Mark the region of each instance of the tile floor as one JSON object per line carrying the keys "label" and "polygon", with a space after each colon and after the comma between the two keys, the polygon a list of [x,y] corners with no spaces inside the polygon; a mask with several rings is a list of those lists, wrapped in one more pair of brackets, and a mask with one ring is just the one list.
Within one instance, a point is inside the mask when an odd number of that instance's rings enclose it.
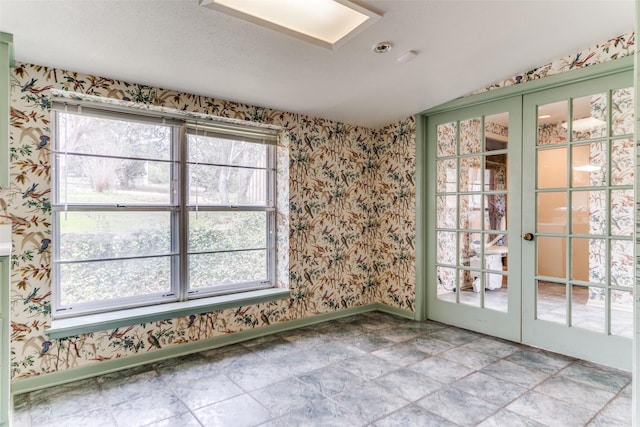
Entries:
{"label": "tile floor", "polygon": [[14,427],[57,426],[180,426],[438,426],[631,426],[631,374],[432,322],[416,322],[373,312],[273,335],[239,344],[17,396],[14,403]]}

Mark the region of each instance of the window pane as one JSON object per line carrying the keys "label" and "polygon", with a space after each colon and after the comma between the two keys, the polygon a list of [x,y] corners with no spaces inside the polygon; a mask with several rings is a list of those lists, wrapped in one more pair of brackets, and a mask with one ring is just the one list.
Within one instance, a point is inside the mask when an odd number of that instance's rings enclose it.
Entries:
{"label": "window pane", "polygon": [[612,91],[612,135],[617,136],[627,134],[632,134],[634,130],[634,89],[632,87]]}
{"label": "window pane", "polygon": [[456,228],[457,208],[456,196],[436,196],[437,216],[437,221],[436,228]]}
{"label": "window pane", "polygon": [[634,283],[634,269],[633,250],[634,246],[633,241],[611,240],[611,253],[610,257],[611,269],[611,284],[617,286],[622,286],[632,288]]}
{"label": "window pane", "polygon": [[222,165],[228,165],[245,166],[263,168],[267,167],[267,156],[269,145],[219,138],[188,135],[189,149],[188,162],[197,163],[206,163]]}
{"label": "window pane", "polygon": [[544,105],[538,106],[538,145],[547,145],[565,142],[567,138],[567,132],[566,125],[568,114],[568,105],[567,101],[561,101]]}
{"label": "window pane", "polygon": [[621,336],[628,338],[633,338],[633,307],[634,301],[632,292],[628,292],[615,290],[610,290],[611,312],[611,334]]}
{"label": "window pane", "polygon": [[171,212],[126,212],[56,212],[59,226],[60,261],[74,261],[94,259],[169,254],[171,250]]}
{"label": "window pane", "polygon": [[509,125],[509,116],[506,112],[485,117],[485,151],[502,150],[507,148]]}
{"label": "window pane", "polygon": [[456,261],[456,233],[450,232],[442,232],[440,231],[436,233],[437,237],[437,243],[436,258],[438,264],[443,264],[455,265]]}
{"label": "window pane", "polygon": [[58,112],[58,120],[56,149],[61,152],[151,159],[166,160],[171,160],[171,127],[124,120],[107,119],[90,116]]}
{"label": "window pane", "polygon": [[230,252],[222,253],[189,255],[189,285],[192,289],[248,282],[263,281],[268,280],[267,269],[267,250],[256,250],[254,251]]}
{"label": "window pane", "polygon": [[567,168],[567,150],[565,146],[561,148],[545,149],[538,150],[538,165],[537,188],[541,189],[554,188],[562,188],[567,186],[567,178],[566,174]]}
{"label": "window pane", "polygon": [[562,237],[538,237],[537,254],[537,275],[551,277],[562,278],[566,278],[566,238]]}
{"label": "window pane", "polygon": [[611,185],[633,185],[634,173],[634,144],[633,139],[623,139],[621,140],[614,140],[611,144]]}
{"label": "window pane", "polygon": [[599,332],[604,332],[605,328],[605,289],[601,288],[573,285],[571,288],[572,292],[571,299],[571,315],[572,326]]}
{"label": "window pane", "polygon": [[572,187],[586,187],[603,186],[607,184],[607,148],[604,142],[597,142],[589,144],[573,146],[572,153]]}
{"label": "window pane", "polygon": [[436,147],[437,151],[437,157],[441,157],[452,156],[456,154],[456,149],[457,129],[457,125],[456,121],[451,123],[443,124],[437,126],[437,143]]}
{"label": "window pane", "polygon": [[262,248],[267,248],[267,212],[189,212],[189,243],[188,248],[189,252],[198,252]]}
{"label": "window pane", "polygon": [[463,195],[459,196],[459,207],[460,211],[459,224],[459,228],[480,230],[483,226],[482,205],[482,194],[476,194],[474,195]]}
{"label": "window pane", "polygon": [[634,231],[634,197],[633,190],[613,190],[611,193],[611,234],[618,236],[632,236]]}
{"label": "window pane", "polygon": [[537,231],[541,233],[565,233],[567,225],[567,196],[566,192],[549,192],[547,193],[538,193],[537,198]]}
{"label": "window pane", "polygon": [[475,157],[460,158],[459,187],[459,191],[463,192],[482,191],[482,179],[481,158],[474,156]]}
{"label": "window pane", "polygon": [[606,191],[574,191],[571,197],[571,205],[572,213],[571,217],[572,225],[571,232],[575,234],[581,234],[602,235],[606,234],[607,221],[606,198]]}
{"label": "window pane", "polygon": [[468,154],[479,153],[481,150],[481,141],[482,135],[481,118],[468,119],[460,122],[460,154]]}
{"label": "window pane", "polygon": [[190,179],[189,194],[189,205],[220,205],[225,206],[246,205],[263,206],[267,205],[267,174],[266,170],[200,165],[189,165],[188,170]]}
{"label": "window pane", "polygon": [[536,318],[539,319],[558,323],[562,324],[566,324],[566,285],[564,284],[542,281],[536,281]]}
{"label": "window pane", "polygon": [[118,159],[57,154],[57,204],[104,204],[108,205],[125,204],[139,205],[160,204],[166,205],[171,203],[171,164],[141,160]]}
{"label": "window pane", "polygon": [[60,265],[60,281],[61,301],[62,307],[81,303],[106,301],[114,299],[164,293],[169,293],[171,289],[171,256],[151,258],[64,264]]}
{"label": "window pane", "polygon": [[436,191],[439,193],[448,192],[455,192],[457,188],[457,181],[458,173],[456,160],[452,159],[445,160],[439,160],[436,162],[437,176],[437,187]]}
{"label": "window pane", "polygon": [[607,93],[601,93],[574,99],[573,101],[572,126],[572,141],[584,140],[607,136]]}
{"label": "window pane", "polygon": [[437,291],[437,296],[439,299],[446,300],[452,302],[456,301],[455,293],[456,295],[456,270],[452,268],[437,267],[437,280],[438,284]]}
{"label": "window pane", "polygon": [[571,241],[572,260],[571,277],[574,280],[586,281],[605,284],[606,279],[606,247],[604,239],[597,239],[577,238],[573,237]]}

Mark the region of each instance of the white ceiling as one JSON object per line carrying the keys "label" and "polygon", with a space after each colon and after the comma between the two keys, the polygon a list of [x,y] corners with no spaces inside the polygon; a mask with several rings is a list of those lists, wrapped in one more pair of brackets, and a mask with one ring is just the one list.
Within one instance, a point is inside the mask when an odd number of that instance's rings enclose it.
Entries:
{"label": "white ceiling", "polygon": [[[445,102],[501,79],[560,58],[627,32],[634,29],[634,0],[367,0],[360,3],[381,13],[383,18],[334,52],[200,6],[197,0],[48,0],[44,1],[0,0],[0,31],[13,34],[16,60],[235,101],[371,127],[379,127]],[[374,54],[370,48],[379,41],[390,41],[394,48],[387,54]],[[420,53],[412,62],[400,63],[396,58],[409,50]]]}

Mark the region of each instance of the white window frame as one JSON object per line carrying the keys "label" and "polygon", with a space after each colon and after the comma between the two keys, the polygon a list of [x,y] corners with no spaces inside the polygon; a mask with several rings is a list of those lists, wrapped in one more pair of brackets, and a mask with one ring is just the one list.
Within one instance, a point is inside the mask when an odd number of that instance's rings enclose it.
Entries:
{"label": "white window frame", "polygon": [[[53,248],[52,269],[52,319],[63,319],[168,303],[178,303],[192,300],[266,289],[276,287],[276,149],[278,134],[276,130],[230,123],[209,121],[205,124],[188,119],[152,112],[131,111],[107,105],[87,106],[80,103],[70,105],[63,101],[54,103],[52,113],[53,134],[52,167],[52,244]],[[130,212],[159,211],[171,211],[171,253],[166,255],[171,257],[171,292],[160,294],[152,294],[101,301],[86,302],[72,306],[62,306],[61,301],[59,224],[57,218],[67,212],[88,212],[93,211]],[[106,118],[172,126],[172,174],[171,183],[172,201],[166,205],[125,206],[121,205],[106,206],[102,204],[69,204],[59,198],[61,185],[57,158],[69,154],[58,150],[58,115],[63,112],[98,118]],[[228,284],[213,284],[209,288],[189,289],[188,217],[193,210],[204,211],[266,211],[266,276],[265,280]],[[237,206],[203,205],[192,206],[188,204],[188,135],[193,134],[196,129],[198,134],[267,145],[267,160],[267,204],[263,206]]]}

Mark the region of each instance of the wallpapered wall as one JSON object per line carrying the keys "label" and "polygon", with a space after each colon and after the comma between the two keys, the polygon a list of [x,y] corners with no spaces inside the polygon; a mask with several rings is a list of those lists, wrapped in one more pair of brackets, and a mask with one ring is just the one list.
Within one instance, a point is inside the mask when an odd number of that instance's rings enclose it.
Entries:
{"label": "wallpapered wall", "polygon": [[[199,340],[278,322],[302,318],[374,302],[381,302],[397,308],[413,310],[415,302],[415,123],[410,117],[381,129],[373,130],[291,113],[283,112],[35,65],[18,63],[12,71],[11,112],[11,188],[0,193],[0,222],[12,223],[13,245],[11,285],[12,329],[12,376],[14,380],[85,365],[155,349],[148,339],[149,334],[157,338],[162,347]],[[43,331],[50,321],[51,299],[51,254],[50,173],[49,152],[51,143],[49,90],[53,88],[283,126],[289,136],[290,177],[289,182],[290,222],[289,241],[291,298],[286,301],[267,303],[84,335],[62,340],[49,340]],[[632,54],[635,34],[629,33],[582,52],[495,84],[482,91],[517,83]]]}
{"label": "wallpapered wall", "polygon": [[[12,375],[14,380],[43,373],[53,372],[154,349],[148,334],[157,338],[161,347],[194,341],[283,321],[292,320],[378,301],[400,308],[412,310],[414,305],[415,186],[413,178],[415,167],[415,132],[413,119],[409,118],[380,130],[372,130],[295,114],[287,113],[29,64],[18,63],[12,71],[11,112],[11,164],[12,186],[0,197],[0,220],[12,223],[13,245],[11,291],[12,323]],[[287,130],[289,148],[289,264],[291,299],[83,335],[62,340],[51,340],[43,333],[51,318],[51,257],[50,152],[51,140],[50,89],[60,89],[281,126]]]}

